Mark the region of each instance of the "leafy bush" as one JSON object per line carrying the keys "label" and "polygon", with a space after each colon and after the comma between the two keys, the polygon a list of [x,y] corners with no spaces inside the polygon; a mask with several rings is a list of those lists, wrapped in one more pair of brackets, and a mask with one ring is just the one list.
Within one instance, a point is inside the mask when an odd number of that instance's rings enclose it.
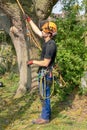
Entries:
{"label": "leafy bush", "polygon": [[3,33],[0,33],[0,43],[1,41],[0,50],[0,75],[2,75],[6,72],[8,71],[12,71],[12,69],[16,64],[16,60],[15,51],[13,45],[11,41],[10,36],[3,31]]}
{"label": "leafy bush", "polygon": [[[72,91],[71,90],[71,89],[77,86],[80,86],[81,80],[82,75],[84,70],[84,65],[86,57],[87,48],[85,46],[85,42],[83,36],[84,33],[86,28],[85,27],[80,21],[78,22],[74,16],[74,18],[70,16],[71,17],[67,16],[69,17],[66,16],[63,20],[63,18],[58,18],[56,22],[56,23],[58,27],[58,34],[56,38],[56,41],[58,49],[57,53],[56,62],[59,66],[63,77],[67,84],[68,90]],[[63,90],[65,91],[64,88]],[[68,91],[67,92],[68,94]]]}

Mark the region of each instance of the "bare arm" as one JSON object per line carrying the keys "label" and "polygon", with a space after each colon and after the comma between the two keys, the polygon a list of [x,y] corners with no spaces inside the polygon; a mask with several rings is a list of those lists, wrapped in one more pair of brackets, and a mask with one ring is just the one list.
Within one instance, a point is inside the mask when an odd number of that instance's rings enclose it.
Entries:
{"label": "bare arm", "polygon": [[35,23],[31,20],[29,21],[31,22],[29,22],[34,32],[40,37],[42,37],[42,33]]}
{"label": "bare arm", "polygon": [[50,63],[51,59],[46,59],[45,57],[45,59],[40,61],[34,60],[33,59],[33,63],[39,66],[41,66],[48,67],[49,63]]}

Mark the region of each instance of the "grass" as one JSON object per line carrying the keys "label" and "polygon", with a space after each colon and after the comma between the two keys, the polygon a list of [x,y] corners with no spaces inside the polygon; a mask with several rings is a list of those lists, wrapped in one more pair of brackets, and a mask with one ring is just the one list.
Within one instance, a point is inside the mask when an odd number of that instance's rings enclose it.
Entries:
{"label": "grass", "polygon": [[[33,119],[38,118],[39,115],[41,111],[41,104],[38,96],[37,93],[33,93],[33,94],[26,93],[26,95],[19,99],[15,99],[14,101],[13,97],[18,86],[18,81],[19,79],[17,75],[13,74],[7,74],[1,78],[0,79],[4,84],[5,86],[1,88],[0,89],[0,130],[86,130],[87,128],[87,119],[83,121],[80,122],[72,116],[71,118],[69,115],[68,113],[67,115],[68,108],[70,104],[66,103],[66,101],[61,103],[57,98],[56,96],[53,96],[51,100],[52,108],[52,119],[50,123],[43,125],[33,125],[32,122]],[[66,104],[68,105],[63,105]]]}

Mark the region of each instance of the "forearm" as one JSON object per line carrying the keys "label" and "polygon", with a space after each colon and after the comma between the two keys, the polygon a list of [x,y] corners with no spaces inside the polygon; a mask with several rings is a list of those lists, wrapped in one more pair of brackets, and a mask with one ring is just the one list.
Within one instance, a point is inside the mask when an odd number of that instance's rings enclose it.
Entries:
{"label": "forearm", "polygon": [[35,64],[39,66],[42,66],[47,67],[49,65],[50,61],[50,59],[48,60],[40,60],[42,61],[33,60],[33,64]]}
{"label": "forearm", "polygon": [[39,66],[48,67],[49,63],[50,63],[51,59],[45,59],[43,60],[39,60],[41,61],[35,60],[31,60],[27,62],[27,64],[28,66],[34,64],[35,64]]}
{"label": "forearm", "polygon": [[42,33],[35,23],[31,20],[29,21],[31,22],[29,22],[31,26],[33,31],[40,37],[42,37]]}
{"label": "forearm", "polygon": [[49,65],[43,61],[41,61],[33,60],[33,64],[35,64],[39,66],[42,66],[47,67]]}

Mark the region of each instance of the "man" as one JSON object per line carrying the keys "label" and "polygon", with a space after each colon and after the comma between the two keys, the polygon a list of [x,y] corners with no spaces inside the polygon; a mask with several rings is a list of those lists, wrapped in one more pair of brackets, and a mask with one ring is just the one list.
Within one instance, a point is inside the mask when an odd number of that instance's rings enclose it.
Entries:
{"label": "man", "polygon": [[[35,23],[29,18],[31,17],[27,17],[27,20],[30,24],[33,30],[39,37],[44,39],[44,42],[42,47],[41,60],[37,61],[39,60],[32,60],[28,61],[27,65],[29,66],[30,65],[35,64],[41,67],[39,67],[39,72],[38,72],[41,76],[43,71],[43,73],[47,71],[45,70],[48,70],[48,73],[47,74],[43,74],[46,80],[46,82],[45,84],[43,78],[41,78],[42,80],[41,85],[43,86],[40,86],[40,78],[39,81],[39,87],[42,87],[43,90],[45,86],[46,87],[45,92],[46,90],[45,95],[47,97],[43,98],[42,96],[43,102],[42,110],[40,118],[36,119],[37,120],[32,121],[32,123],[37,124],[41,124],[48,123],[50,121],[51,113],[50,98],[50,91],[51,83],[50,85],[49,81],[52,81],[52,76],[51,71],[52,73],[52,67],[54,63],[56,55],[56,46],[55,42],[52,38],[56,35],[57,31],[57,27],[55,23],[53,22],[49,22],[49,21],[43,24],[41,28],[41,30],[37,27]],[[41,94],[44,95],[44,93]]]}

